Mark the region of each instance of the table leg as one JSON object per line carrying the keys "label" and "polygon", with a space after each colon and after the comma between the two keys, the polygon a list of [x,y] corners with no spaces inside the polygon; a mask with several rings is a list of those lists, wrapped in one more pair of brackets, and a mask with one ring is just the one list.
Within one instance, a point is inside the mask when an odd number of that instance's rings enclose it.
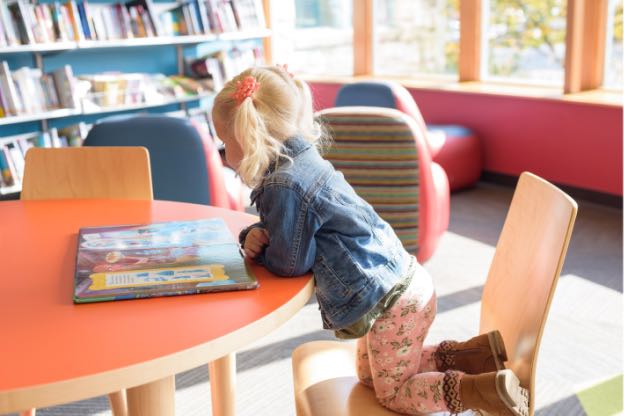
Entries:
{"label": "table leg", "polygon": [[125,388],[121,390],[113,393],[109,393],[108,397],[112,413],[113,416],[127,416],[127,404],[126,393]]}
{"label": "table leg", "polygon": [[156,381],[135,387],[127,389],[127,394],[128,416],[174,416],[175,412],[175,379],[173,375]]}
{"label": "table leg", "polygon": [[209,363],[209,370],[211,390],[212,406],[212,416],[235,416],[235,398],[236,376],[236,365],[235,352],[227,355]]}

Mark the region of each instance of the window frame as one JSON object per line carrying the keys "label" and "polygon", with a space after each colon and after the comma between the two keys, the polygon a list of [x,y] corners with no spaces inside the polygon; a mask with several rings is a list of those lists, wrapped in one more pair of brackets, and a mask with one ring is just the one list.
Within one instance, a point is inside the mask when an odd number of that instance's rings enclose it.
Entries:
{"label": "window frame", "polygon": [[[601,90],[604,78],[606,38],[609,0],[567,0],[567,10],[564,73],[564,87],[544,87],[551,99],[553,90],[559,90],[565,99],[582,100],[590,91],[593,95],[587,102],[603,101],[600,97],[596,98],[595,93]],[[483,82],[483,44],[485,35],[483,0],[460,0],[460,27],[458,81],[447,81],[461,91],[462,84],[471,85],[471,90],[476,84],[500,84],[502,95],[510,87],[516,87],[522,83],[513,83]],[[374,0],[353,0],[353,77],[362,78],[375,78],[374,67]],[[270,39],[265,39],[265,57],[267,63],[271,63]],[[269,6],[271,0],[263,0],[268,24],[270,21]],[[613,104],[613,97],[605,97],[604,104]],[[418,82],[418,80],[404,77],[405,83]],[[534,91],[526,95],[535,96]]]}

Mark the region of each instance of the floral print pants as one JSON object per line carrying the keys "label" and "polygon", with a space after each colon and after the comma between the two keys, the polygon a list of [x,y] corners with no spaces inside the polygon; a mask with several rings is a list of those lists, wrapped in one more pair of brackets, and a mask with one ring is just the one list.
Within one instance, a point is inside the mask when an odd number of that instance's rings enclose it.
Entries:
{"label": "floral print pants", "polygon": [[430,275],[418,264],[410,285],[394,305],[376,320],[368,334],[358,340],[356,365],[359,379],[365,385],[374,388],[376,396],[382,405],[397,412],[415,415],[440,411],[454,411],[459,397],[459,379],[462,373],[454,372],[438,372],[434,354],[438,346],[422,346],[436,313],[436,297]]}

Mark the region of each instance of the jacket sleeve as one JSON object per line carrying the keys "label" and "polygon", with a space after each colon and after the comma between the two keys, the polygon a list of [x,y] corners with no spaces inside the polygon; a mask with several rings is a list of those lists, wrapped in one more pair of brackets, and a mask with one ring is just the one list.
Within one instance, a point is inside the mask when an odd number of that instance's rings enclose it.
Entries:
{"label": "jacket sleeve", "polygon": [[273,186],[265,189],[263,209],[262,215],[263,223],[269,234],[269,243],[258,260],[270,271],[281,276],[296,276],[304,274],[312,268],[316,255],[316,248],[315,235],[320,227],[320,220],[298,193],[291,189],[279,186]]}

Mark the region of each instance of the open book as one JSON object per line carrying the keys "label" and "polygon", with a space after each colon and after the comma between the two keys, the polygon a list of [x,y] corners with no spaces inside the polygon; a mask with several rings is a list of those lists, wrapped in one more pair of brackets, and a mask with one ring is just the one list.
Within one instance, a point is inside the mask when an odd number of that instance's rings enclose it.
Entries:
{"label": "open book", "polygon": [[79,233],[74,288],[74,303],[80,303],[162,296],[167,296],[229,290],[251,289],[258,287],[258,282],[246,265],[236,242],[221,218],[184,221],[176,221],[139,225],[80,228]]}

